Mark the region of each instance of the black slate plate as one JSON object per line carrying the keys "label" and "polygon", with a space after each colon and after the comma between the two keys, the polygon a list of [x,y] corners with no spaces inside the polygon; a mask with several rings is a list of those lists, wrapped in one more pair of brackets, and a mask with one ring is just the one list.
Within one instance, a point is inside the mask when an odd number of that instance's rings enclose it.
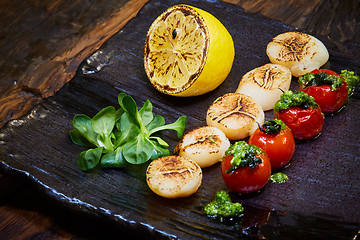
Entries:
{"label": "black slate plate", "polygon": [[[122,92],[132,95],[140,107],[147,98],[153,103],[155,113],[163,115],[168,122],[174,122],[181,114],[189,115],[187,130],[205,124],[206,109],[217,97],[235,90],[241,76],[248,71],[268,62],[265,52],[266,45],[277,33],[295,30],[281,23],[255,15],[250,15],[235,6],[215,1],[187,1],[187,3],[211,12],[226,26],[233,37],[236,51],[235,61],[231,73],[223,84],[213,92],[200,97],[186,98],[175,98],[158,93],[148,82],[143,67],[143,46],[146,32],[153,20],[168,7],[181,1],[150,1],[141,12],[80,67],[77,76],[55,96],[36,107],[28,116],[11,122],[0,131],[0,168],[2,172],[23,176],[37,184],[39,188],[58,201],[71,208],[114,221],[121,227],[132,231],[157,237],[190,239],[197,238],[213,239],[254,238],[282,239],[309,237],[316,238],[351,239],[358,233],[360,221],[360,176],[358,170],[360,166],[360,131],[358,127],[360,106],[359,98],[350,99],[346,108],[335,116],[327,116],[322,135],[316,140],[297,144],[296,151],[290,166],[283,170],[291,179],[285,184],[268,184],[261,193],[245,196],[232,195],[233,200],[242,202],[245,207],[245,217],[236,225],[227,225],[208,218],[202,213],[202,207],[211,200],[216,192],[226,188],[222,180],[218,164],[203,170],[203,183],[197,194],[185,199],[168,200],[158,197],[149,190],[144,179],[144,169],[122,170],[100,170],[93,173],[83,173],[76,166],[77,156],[83,149],[71,143],[68,134],[73,116],[77,113],[84,113],[91,116],[104,107],[110,105],[117,106],[117,93]],[[349,58],[341,58],[336,55],[337,50],[322,38],[330,53],[329,67],[336,71],[346,68],[360,73],[360,64]],[[177,141],[174,132],[165,132],[164,137],[173,149]],[[266,118],[271,119],[272,113],[267,111]],[[297,88],[294,81],[291,88]]]}

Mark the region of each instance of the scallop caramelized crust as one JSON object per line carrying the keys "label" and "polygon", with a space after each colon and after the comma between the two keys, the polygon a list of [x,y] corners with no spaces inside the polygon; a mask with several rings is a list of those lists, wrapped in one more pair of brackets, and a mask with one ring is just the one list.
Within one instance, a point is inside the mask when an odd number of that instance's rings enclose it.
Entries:
{"label": "scallop caramelized crust", "polygon": [[225,155],[225,151],[230,147],[230,142],[223,132],[218,128],[207,126],[194,129],[183,136],[182,140],[178,144],[174,151],[174,153],[179,155],[185,157],[189,158],[194,161],[202,168],[208,167],[222,160]]}
{"label": "scallop caramelized crust", "polygon": [[146,180],[149,187],[153,192],[160,196],[167,198],[173,198],[186,197],[191,195],[197,191],[201,184],[202,178],[202,171],[199,165],[193,161],[184,157],[178,156],[165,156],[157,159],[151,162],[147,169],[146,174]]}
{"label": "scallop caramelized crust", "polygon": [[261,126],[264,121],[264,113],[261,106],[254,99],[249,96],[243,94],[237,93],[228,93],[221,97],[217,98],[209,108],[207,112],[206,123],[210,126],[216,127],[223,131],[227,137],[231,140],[239,140],[247,137],[253,133],[257,128],[257,121]]}
{"label": "scallop caramelized crust", "polygon": [[304,33],[296,32],[287,32],[278,35],[272,39],[272,41],[268,43],[267,47],[266,52],[271,62],[282,65],[289,68],[293,76],[298,77],[319,68],[327,62],[329,58],[329,54],[326,48],[322,42],[316,38],[310,35]]}
{"label": "scallop caramelized crust", "polygon": [[287,67],[282,66],[278,64],[265,64],[246,73],[241,79],[238,86],[236,92],[244,94],[250,96],[257,102],[261,105],[263,110],[265,111],[273,109],[274,104],[280,99],[280,95],[283,94],[281,90],[285,91],[289,89],[291,81],[292,75],[290,71]]}

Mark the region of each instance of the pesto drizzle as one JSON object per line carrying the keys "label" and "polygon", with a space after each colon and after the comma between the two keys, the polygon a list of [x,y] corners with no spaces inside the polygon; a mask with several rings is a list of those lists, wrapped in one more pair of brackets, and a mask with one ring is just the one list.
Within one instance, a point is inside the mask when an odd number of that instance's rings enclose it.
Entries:
{"label": "pesto drizzle", "polygon": [[359,85],[360,81],[360,76],[356,75],[355,75],[353,71],[343,70],[341,70],[341,74],[339,74],[343,77],[347,84],[348,90],[348,94],[350,97],[353,93],[355,88]]}
{"label": "pesto drizzle", "polygon": [[222,222],[225,220],[231,220],[231,218],[237,217],[241,217],[242,214],[244,210],[243,206],[239,202],[233,203],[230,198],[229,194],[224,191],[220,191],[218,192],[217,192],[213,201],[209,203],[204,207],[204,211],[208,216],[212,217],[217,218]]}
{"label": "pesto drizzle", "polygon": [[279,119],[274,119],[265,122],[261,128],[259,124],[259,129],[263,132],[267,134],[277,134],[282,130],[286,129],[286,126],[284,122],[283,124],[283,121]]}
{"label": "pesto drizzle", "polygon": [[291,90],[287,91],[286,91],[281,95],[279,100],[275,103],[274,107],[274,111],[279,112],[282,110],[290,109],[288,108],[293,107],[299,107],[305,109],[309,108],[309,107],[313,108],[317,108],[319,104],[317,104],[312,96],[310,96],[304,92],[300,91],[293,92]]}
{"label": "pesto drizzle", "polygon": [[334,91],[339,87],[343,85],[343,81],[342,81],[341,77],[340,77],[336,75],[332,75],[325,72],[321,72],[317,73],[307,73],[299,78],[299,82],[302,87],[305,88],[312,86],[328,85],[331,86],[331,90]]}
{"label": "pesto drizzle", "polygon": [[278,173],[272,174],[270,177],[271,182],[276,183],[284,183],[288,181],[288,176],[286,174],[279,172]]}
{"label": "pesto drizzle", "polygon": [[250,168],[254,168],[259,164],[262,162],[260,158],[256,156],[264,152],[258,147],[254,145],[248,144],[244,141],[239,141],[229,147],[225,154],[228,155],[226,156],[232,155],[233,157],[231,161],[231,168],[230,168],[225,172],[227,173],[231,173],[240,168],[246,166]]}

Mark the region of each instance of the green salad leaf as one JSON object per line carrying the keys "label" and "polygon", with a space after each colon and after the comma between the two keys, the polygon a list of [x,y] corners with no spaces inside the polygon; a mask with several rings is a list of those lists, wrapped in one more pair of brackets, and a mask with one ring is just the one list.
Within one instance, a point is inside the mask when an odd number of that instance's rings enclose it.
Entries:
{"label": "green salad leaf", "polygon": [[95,145],[91,143],[76,129],[73,129],[69,131],[69,133],[71,140],[76,144],[85,147],[91,147]]}
{"label": "green salad leaf", "polygon": [[126,163],[121,151],[122,149],[123,148],[118,148],[114,151],[111,151],[103,155],[101,159],[101,167],[108,168],[125,167]]}
{"label": "green salad leaf", "polygon": [[81,170],[86,171],[92,169],[96,167],[100,161],[103,150],[102,146],[97,148],[87,150],[80,153],[78,159],[78,163],[77,161],[78,166]]}
{"label": "green salad leaf", "polygon": [[80,115],[75,115],[72,122],[74,129],[73,134],[69,134],[72,138],[72,139],[76,137],[75,141],[82,141],[78,138],[81,138],[86,139],[89,144],[90,142],[90,146],[96,146],[97,140],[97,135],[95,131],[94,131],[92,127],[91,118],[83,114],[78,114]]}
{"label": "green salad leaf", "polygon": [[147,100],[139,111],[140,116],[144,124],[147,125],[153,120],[154,116],[152,110],[153,108],[151,102],[148,100]]}
{"label": "green salad leaf", "polygon": [[132,139],[124,145],[124,148],[123,153],[125,158],[129,163],[136,164],[141,164],[145,162],[150,159],[153,150],[153,146],[150,141],[147,137],[141,134],[140,134],[136,136],[138,137]]}
{"label": "green salad leaf", "polygon": [[148,99],[139,110],[134,99],[130,96],[124,93],[119,93],[118,98],[120,108],[116,109],[112,106],[106,107],[100,111],[92,118],[82,114],[75,115],[73,121],[73,129],[69,131],[70,139],[76,144],[81,146],[91,148],[80,153],[78,160],[78,165],[81,170],[86,171],[93,169],[97,166],[105,167],[118,168],[125,167],[127,163],[134,164],[142,164],[148,161],[170,154],[166,141],[154,134],[164,130],[173,130],[177,132],[177,135],[180,139],[184,133],[187,120],[187,116],[181,116],[173,123],[169,124],[165,124],[165,120],[162,116],[153,114],[153,105]]}
{"label": "green salad leaf", "polygon": [[155,115],[152,121],[147,125],[146,124],[146,128],[150,131],[154,129],[155,128],[165,125],[165,120],[162,116],[158,115]]}
{"label": "green salad leaf", "polygon": [[116,116],[116,111],[114,107],[110,106],[103,109],[94,116],[91,120],[91,125],[93,129],[97,134],[97,145],[103,147],[108,150],[112,151],[114,147],[112,142],[111,139],[111,134],[115,124]]}
{"label": "green salad leaf", "polygon": [[178,118],[177,121],[171,124],[164,125],[160,126],[157,127],[152,129],[149,134],[151,135],[152,134],[159,131],[166,130],[175,130],[177,133],[178,138],[181,138],[184,132],[187,119],[187,117],[186,116],[182,116]]}

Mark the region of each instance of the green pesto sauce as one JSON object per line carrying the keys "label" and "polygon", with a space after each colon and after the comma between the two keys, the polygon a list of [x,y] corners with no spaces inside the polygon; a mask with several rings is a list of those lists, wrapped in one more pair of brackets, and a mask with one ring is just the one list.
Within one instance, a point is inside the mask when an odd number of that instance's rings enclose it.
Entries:
{"label": "green pesto sauce", "polygon": [[222,221],[228,219],[235,217],[240,217],[244,210],[243,206],[239,203],[233,203],[230,198],[229,194],[224,191],[220,191],[218,192],[217,192],[213,201],[209,203],[204,207],[204,211],[208,216],[218,218]]}
{"label": "green pesto sauce", "polygon": [[256,166],[262,162],[260,158],[256,156],[264,152],[258,147],[254,145],[249,144],[244,141],[239,141],[234,144],[230,146],[226,152],[226,156],[232,155],[233,157],[231,161],[231,165],[232,167],[230,169],[226,170],[226,173],[229,173],[246,166],[251,168],[255,168]]}
{"label": "green pesto sauce", "polygon": [[348,95],[351,96],[353,94],[354,90],[355,89],[358,84],[359,86],[360,80],[360,76],[356,75],[355,75],[353,71],[343,70],[341,70],[341,74],[339,74],[343,77],[347,84],[348,90]]}
{"label": "green pesto sauce", "polygon": [[259,125],[260,130],[265,133],[268,134],[276,134],[280,132],[282,130],[286,129],[286,125],[285,124],[282,120],[278,119],[274,119],[265,122],[261,128]]}
{"label": "green pesto sauce", "polygon": [[274,183],[284,183],[288,181],[288,176],[286,174],[279,172],[274,174],[273,173],[270,177],[270,180]]}
{"label": "green pesto sauce", "polygon": [[343,85],[343,81],[342,81],[341,77],[335,75],[331,75],[325,72],[321,72],[317,73],[308,73],[300,77],[299,78],[299,84],[304,88],[306,88],[312,86],[328,85],[331,86],[331,90],[334,91],[339,87]]}
{"label": "green pesto sauce", "polygon": [[293,92],[291,90],[287,91],[286,91],[281,95],[279,100],[275,103],[274,107],[274,111],[279,112],[283,110],[289,109],[291,107],[300,107],[306,109],[309,107],[313,108],[317,108],[319,104],[317,104],[312,96],[310,96],[304,92],[300,91]]}

